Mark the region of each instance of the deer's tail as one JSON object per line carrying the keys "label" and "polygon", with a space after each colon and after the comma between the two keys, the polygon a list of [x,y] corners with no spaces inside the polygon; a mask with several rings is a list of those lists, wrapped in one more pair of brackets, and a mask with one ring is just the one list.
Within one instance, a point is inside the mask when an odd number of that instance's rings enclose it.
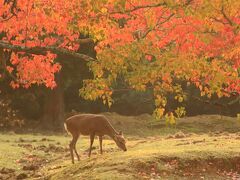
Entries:
{"label": "deer's tail", "polygon": [[64,127],[67,133],[67,134],[71,135],[72,134],[68,131],[66,122],[64,122]]}

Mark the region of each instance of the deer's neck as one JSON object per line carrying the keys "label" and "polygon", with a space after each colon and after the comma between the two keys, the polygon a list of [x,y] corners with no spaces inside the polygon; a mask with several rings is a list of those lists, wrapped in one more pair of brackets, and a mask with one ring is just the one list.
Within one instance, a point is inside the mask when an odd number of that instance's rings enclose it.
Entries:
{"label": "deer's neck", "polygon": [[108,120],[108,127],[109,131],[108,134],[113,140],[115,136],[115,135],[119,134],[118,133],[110,123]]}

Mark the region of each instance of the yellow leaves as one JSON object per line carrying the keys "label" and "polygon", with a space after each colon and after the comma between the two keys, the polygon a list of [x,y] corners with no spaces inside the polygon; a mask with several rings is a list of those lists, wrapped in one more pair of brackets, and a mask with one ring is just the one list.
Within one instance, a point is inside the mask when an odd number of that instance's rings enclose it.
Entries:
{"label": "yellow leaves", "polygon": [[205,96],[206,95],[205,91],[201,91],[200,94],[201,96]]}
{"label": "yellow leaves", "polygon": [[93,100],[95,100],[100,97],[104,95],[107,90],[108,90],[107,85],[103,79],[95,79],[93,80],[84,80],[83,84],[83,88],[79,90],[80,95],[86,99]]}
{"label": "yellow leaves", "polygon": [[93,71],[95,79],[96,78],[101,78],[102,77],[104,73],[101,66],[100,65],[96,63],[92,63],[90,69]]}
{"label": "yellow leaves", "polygon": [[176,4],[176,0],[165,0],[166,4],[170,7],[174,7]]}
{"label": "yellow leaves", "polygon": [[[167,125],[174,126],[172,125],[176,126],[177,120],[177,119],[182,117],[186,115],[186,112],[184,107],[178,107],[174,112],[170,112],[168,113],[164,116],[165,118],[166,125]],[[175,112],[176,116],[174,114]]]}
{"label": "yellow leaves", "polygon": [[154,110],[153,114],[156,119],[161,119],[163,117],[165,110],[164,108],[158,108]]}
{"label": "yellow leaves", "polygon": [[226,51],[225,52],[223,55],[223,57],[227,60],[240,59],[240,44],[236,45],[238,44],[234,44],[234,47],[233,47]]}
{"label": "yellow leaves", "polygon": [[183,100],[183,97],[179,97],[178,100],[178,102],[183,102],[184,98]]}
{"label": "yellow leaves", "polygon": [[95,100],[99,98],[100,99],[102,99],[104,105],[105,103],[110,108],[113,103],[113,101],[112,96],[111,98],[113,92],[109,89],[107,82],[105,79],[102,79],[98,78],[100,79],[86,80],[85,80],[83,84],[83,88],[79,90],[80,96],[81,96],[86,99],[94,101]]}
{"label": "yellow leaves", "polygon": [[176,115],[178,118],[182,117],[186,115],[186,112],[185,107],[178,107],[175,111]]}
{"label": "yellow leaves", "polygon": [[108,105],[109,109],[111,107],[113,103],[113,99],[111,98],[112,92],[111,91],[107,91],[106,93],[101,96],[103,103],[103,104]]}
{"label": "yellow leaves", "polygon": [[146,85],[142,84],[135,84],[137,85],[133,85],[133,88],[137,90],[138,91],[145,91],[146,89]]}
{"label": "yellow leaves", "polygon": [[159,107],[160,106],[165,107],[167,103],[167,101],[166,97],[165,97],[158,95],[155,97],[155,106]]}
{"label": "yellow leaves", "polygon": [[101,39],[102,41],[104,37],[105,36],[101,33],[96,32],[94,36],[94,40],[95,39],[100,41]]}
{"label": "yellow leaves", "polygon": [[178,94],[173,98],[176,100],[181,103],[182,102],[184,101],[184,97],[180,94]]}
{"label": "yellow leaves", "polygon": [[213,97],[212,96],[212,94],[210,93],[206,96],[209,98]]}
{"label": "yellow leaves", "polygon": [[176,118],[172,112],[171,112],[165,115],[166,126],[167,125],[176,125]]}
{"label": "yellow leaves", "polygon": [[157,24],[156,15],[154,11],[145,10],[147,11],[144,13],[146,18],[148,27],[152,29],[152,27],[153,29],[156,24]]}
{"label": "yellow leaves", "polygon": [[90,0],[91,2],[92,9],[94,12],[98,12],[104,8],[102,7],[108,3],[108,0],[99,0],[101,1]]}
{"label": "yellow leaves", "polygon": [[[188,6],[189,11],[193,11],[196,5],[196,14],[193,12],[186,17],[181,23],[188,23],[184,20],[189,20],[189,24],[193,23],[194,31],[190,27],[185,30],[178,36],[178,32],[172,33],[172,28],[178,24],[178,19],[174,19],[151,31],[146,38],[133,40],[135,31],[143,32],[149,28],[155,27],[157,21],[161,22],[166,16],[164,14],[173,13],[180,13],[176,10],[180,3],[182,6],[185,1],[166,0],[162,1],[156,0],[147,1],[143,4],[142,1],[133,0],[129,1],[119,0],[107,0],[103,2],[98,2],[96,6],[92,0],[92,6],[95,6],[96,10],[89,22],[81,23],[80,29],[86,26],[87,31],[94,39],[99,41],[98,48],[101,50],[98,55],[99,64],[92,68],[96,79],[104,78],[106,80],[97,81],[93,81],[91,88],[89,83],[86,88],[90,93],[86,95],[91,99],[98,97],[103,99],[103,103],[111,106],[112,101],[111,96],[105,89],[117,81],[119,76],[128,86],[138,91],[146,91],[150,86],[154,91],[156,109],[154,113],[156,117],[160,117],[164,116],[164,108],[167,103],[167,94],[174,95],[174,99],[181,104],[186,98],[180,83],[177,87],[176,82],[182,83],[187,81],[187,85],[194,84],[199,88],[201,95],[210,97],[216,93],[220,98],[224,95],[221,90],[227,86],[228,81],[238,77],[238,73],[232,70],[232,59],[240,56],[240,47],[236,41],[236,46],[224,50],[224,58],[221,51],[216,56],[215,52],[219,48],[210,46],[216,37],[219,36],[219,30],[224,26],[220,23],[213,23],[212,17],[223,18],[220,11],[223,5],[227,15],[231,15],[240,4],[238,1],[230,0],[228,4],[226,0],[204,0],[197,3],[192,3]],[[101,25],[101,18],[96,18],[95,14],[105,15],[103,18],[107,17],[108,10],[111,11],[110,7],[103,5],[111,3],[113,10],[125,12],[124,11],[135,6],[155,3],[159,3],[165,1],[167,7],[149,8],[138,10],[129,15],[134,15],[134,19],[130,16],[125,25],[119,28],[120,25],[105,18],[105,26]],[[195,45],[203,50],[195,52],[185,52],[180,46],[191,49],[193,45],[191,44],[184,46],[184,42],[180,42],[181,38],[187,42],[197,41]],[[180,108],[167,116],[170,122],[174,122],[174,114],[178,117],[186,113]],[[216,46],[221,46],[221,41],[216,40]],[[146,62],[146,55],[153,58]],[[209,46],[209,51],[205,49],[204,45]],[[178,17],[185,16],[183,11]],[[226,33],[226,39],[230,36]],[[159,15],[162,11],[163,16]],[[141,12],[140,16],[137,12]],[[190,33],[192,36],[186,35]],[[189,37],[184,39],[184,36]]]}
{"label": "yellow leaves", "polygon": [[163,108],[156,108],[153,114],[154,117],[158,120],[162,119],[164,117],[166,125],[171,125],[169,126],[176,125],[177,119],[182,117],[186,115],[186,111],[184,107],[179,107],[173,112],[169,112],[164,115],[165,109]]}
{"label": "yellow leaves", "polygon": [[108,12],[108,9],[104,7],[101,9],[101,12],[105,14],[106,13]]}
{"label": "yellow leaves", "polygon": [[204,87],[201,85],[199,87],[200,91],[200,95],[203,96],[210,94],[211,94],[210,90],[208,89],[210,88]]}
{"label": "yellow leaves", "polygon": [[238,77],[238,73],[236,72],[232,72],[231,76],[236,77]]}
{"label": "yellow leaves", "polygon": [[223,96],[223,95],[220,89],[219,88],[216,92],[216,93],[219,99],[220,98]]}
{"label": "yellow leaves", "polygon": [[176,94],[174,98],[176,100],[181,103],[185,100],[183,99],[186,99],[186,96],[183,92],[182,88],[180,84],[176,84],[178,85],[173,86],[173,89]]}

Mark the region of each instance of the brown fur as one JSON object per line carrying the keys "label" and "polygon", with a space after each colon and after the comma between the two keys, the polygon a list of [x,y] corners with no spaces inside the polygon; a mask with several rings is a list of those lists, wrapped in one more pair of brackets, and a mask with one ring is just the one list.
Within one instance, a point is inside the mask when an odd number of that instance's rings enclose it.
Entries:
{"label": "brown fur", "polygon": [[102,136],[107,135],[111,137],[114,140],[118,147],[125,151],[127,150],[125,145],[126,143],[124,138],[121,132],[117,132],[112,126],[106,117],[102,115],[90,114],[79,114],[68,118],[64,124],[65,128],[68,133],[72,135],[73,138],[69,146],[72,160],[72,163],[74,163],[73,150],[74,150],[78,160],[80,160],[79,156],[76,150],[76,144],[78,139],[80,135],[89,135],[90,137],[90,141],[89,158],[91,155],[91,150],[95,135],[99,136],[100,149],[101,155],[102,153]]}

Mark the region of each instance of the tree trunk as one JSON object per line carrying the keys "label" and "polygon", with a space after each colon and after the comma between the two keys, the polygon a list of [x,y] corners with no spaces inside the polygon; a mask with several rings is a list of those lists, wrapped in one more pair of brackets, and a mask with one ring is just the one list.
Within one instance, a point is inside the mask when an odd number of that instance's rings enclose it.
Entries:
{"label": "tree trunk", "polygon": [[43,115],[41,120],[42,126],[46,129],[62,130],[63,128],[65,107],[64,104],[64,96],[63,83],[61,77],[61,71],[60,73],[56,74],[55,78],[57,85],[57,87],[52,90],[49,89],[47,90],[44,102],[43,111]]}

